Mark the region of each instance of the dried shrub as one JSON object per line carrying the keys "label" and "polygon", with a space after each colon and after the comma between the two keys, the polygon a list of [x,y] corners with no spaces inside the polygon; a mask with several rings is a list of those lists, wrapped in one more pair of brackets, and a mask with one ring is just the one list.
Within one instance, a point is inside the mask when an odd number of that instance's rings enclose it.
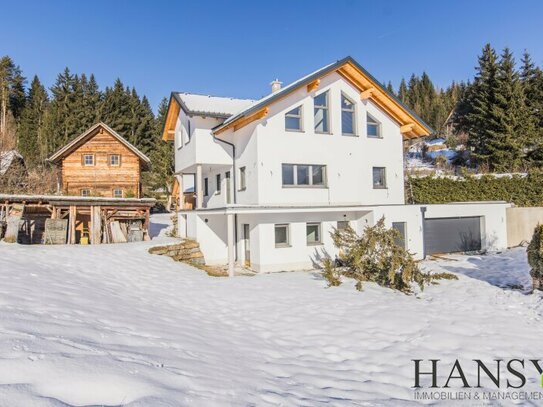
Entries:
{"label": "dried shrub", "polygon": [[323,276],[328,282],[330,287],[340,285],[342,276],[356,279],[356,290],[362,290],[364,282],[374,282],[381,286],[391,288],[406,293],[412,293],[412,283],[417,284],[421,290],[427,285],[438,279],[458,279],[455,275],[449,273],[431,274],[422,272],[411,254],[403,247],[396,243],[401,236],[397,230],[385,228],[383,217],[374,226],[366,227],[361,237],[350,227],[341,230],[335,229],[331,234],[334,244],[339,250],[338,260],[334,262],[328,257],[322,262]]}

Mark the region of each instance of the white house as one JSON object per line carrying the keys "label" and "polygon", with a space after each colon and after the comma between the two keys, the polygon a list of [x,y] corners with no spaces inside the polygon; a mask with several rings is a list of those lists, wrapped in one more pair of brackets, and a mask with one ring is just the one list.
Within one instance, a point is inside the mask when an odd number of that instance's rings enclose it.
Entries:
{"label": "white house", "polygon": [[429,253],[475,249],[496,249],[506,246],[505,202],[438,205],[404,205],[403,140],[426,136],[432,131],[421,119],[398,100],[352,58],[348,57],[320,69],[285,87],[275,80],[269,95],[259,100],[236,99],[175,92],[171,96],[163,138],[174,142],[176,175],[181,183],[193,174],[196,194],[195,210],[180,210],[179,215],[179,234],[198,240],[207,264],[228,264],[232,273],[236,262],[262,272],[311,268],[324,253],[336,255],[329,233],[335,227],[341,228],[349,224],[359,232],[384,216],[387,225],[401,231],[407,248],[420,259]]}

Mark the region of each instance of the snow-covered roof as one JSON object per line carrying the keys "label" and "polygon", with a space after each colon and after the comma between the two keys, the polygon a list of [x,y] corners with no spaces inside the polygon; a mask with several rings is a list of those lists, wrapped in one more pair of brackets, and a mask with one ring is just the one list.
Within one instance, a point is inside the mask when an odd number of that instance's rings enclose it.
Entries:
{"label": "snow-covered roof", "polygon": [[187,113],[192,114],[225,117],[229,117],[251,106],[257,102],[251,99],[241,99],[197,94],[184,92],[174,92],[174,97],[176,97]]}
{"label": "snow-covered roof", "polygon": [[7,171],[11,165],[14,159],[17,158],[22,160],[23,158],[21,154],[15,150],[10,150],[6,151],[0,151],[0,175],[4,175]]}

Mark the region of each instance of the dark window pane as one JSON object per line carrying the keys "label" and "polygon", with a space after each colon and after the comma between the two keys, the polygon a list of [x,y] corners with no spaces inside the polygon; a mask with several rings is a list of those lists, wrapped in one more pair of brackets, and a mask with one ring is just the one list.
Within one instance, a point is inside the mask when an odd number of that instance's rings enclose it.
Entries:
{"label": "dark window pane", "polygon": [[406,248],[406,223],[404,222],[393,222],[392,224],[392,228],[398,231],[400,236],[396,237],[395,240],[395,244],[402,247]]}
{"label": "dark window pane", "polygon": [[307,224],[306,229],[306,233],[307,243],[316,243],[320,242],[320,225],[318,224]]}
{"label": "dark window pane", "polygon": [[374,167],[373,170],[373,183],[374,187],[378,188],[382,188],[386,187],[385,168],[379,167]]}
{"label": "dark window pane", "polygon": [[342,121],[342,133],[345,134],[354,134],[354,115],[352,111],[347,111],[343,110],[341,115]]}
{"label": "dark window pane", "polygon": [[327,133],[329,131],[328,122],[328,110],[326,109],[319,108],[315,108],[315,114],[314,118],[315,122],[315,131],[323,133]]}
{"label": "dark window pane", "polygon": [[282,179],[283,185],[294,185],[294,166],[289,164],[283,164],[282,167]]}
{"label": "dark window pane", "polygon": [[337,229],[339,230],[343,230],[347,229],[349,225],[349,221],[338,221],[337,224]]}
{"label": "dark window pane", "polygon": [[288,244],[288,227],[285,225],[276,225],[275,228],[275,244],[278,245],[284,244],[282,245]]}
{"label": "dark window pane", "polygon": [[297,168],[297,185],[309,185],[309,166],[305,165],[298,165]]}
{"label": "dark window pane", "polygon": [[349,99],[342,95],[341,98],[341,108],[343,109],[350,110],[354,110],[354,106],[352,102]]}
{"label": "dark window pane", "polygon": [[315,96],[314,101],[314,105],[317,106],[326,107],[327,105],[327,92],[325,92],[317,96]]}
{"label": "dark window pane", "polygon": [[285,119],[285,128],[288,130],[301,130],[301,121],[300,117],[296,117],[286,116]]}
{"label": "dark window pane", "polygon": [[379,124],[373,117],[368,114],[367,117],[367,136],[370,137],[380,137],[380,128]]}
{"label": "dark window pane", "polygon": [[312,167],[312,184],[315,185],[324,185],[324,166],[314,165]]}

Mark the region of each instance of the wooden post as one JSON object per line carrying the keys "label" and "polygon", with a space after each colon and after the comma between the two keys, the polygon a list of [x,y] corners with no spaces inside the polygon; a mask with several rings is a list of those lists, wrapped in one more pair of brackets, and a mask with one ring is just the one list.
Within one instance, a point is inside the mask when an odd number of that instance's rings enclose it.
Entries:
{"label": "wooden post", "polygon": [[183,173],[181,173],[178,177],[178,196],[174,198],[178,201],[176,203],[177,209],[178,210],[184,210],[185,208],[184,186],[183,183]]}
{"label": "wooden post", "polygon": [[101,242],[102,219],[101,218],[101,206],[91,206],[91,231],[90,236],[91,244],[100,244]]}
{"label": "wooden post", "polygon": [[69,244],[75,244],[76,242],[76,225],[77,207],[73,205],[70,205],[69,210]]}

